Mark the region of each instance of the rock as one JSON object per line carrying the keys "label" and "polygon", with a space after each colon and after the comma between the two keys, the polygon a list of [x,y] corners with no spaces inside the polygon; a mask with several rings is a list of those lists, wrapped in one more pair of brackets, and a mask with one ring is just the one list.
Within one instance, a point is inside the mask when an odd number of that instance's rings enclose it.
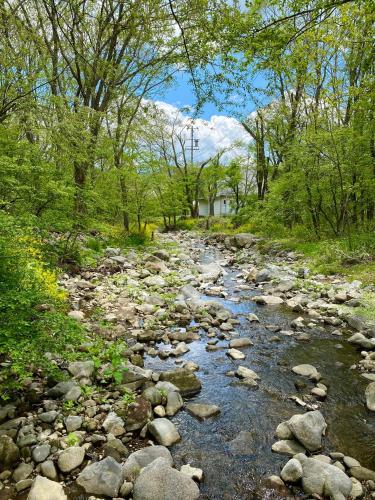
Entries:
{"label": "rock", "polygon": [[82,392],[80,387],[78,386],[74,386],[64,395],[63,400],[66,401],[77,401],[81,395]]}
{"label": "rock", "polygon": [[375,471],[366,468],[361,466],[362,467],[354,467],[350,469],[349,470],[350,475],[359,480],[360,481],[368,481],[370,480],[375,481]]}
{"label": "rock", "polygon": [[[142,386],[146,382],[151,379],[152,374],[152,370],[146,370],[133,364],[127,363],[125,366],[126,370],[123,371],[123,383],[132,389],[136,389]],[[134,345],[132,349],[134,350]]]}
{"label": "rock", "polygon": [[84,459],[85,453],[85,449],[82,447],[73,446],[75,447],[70,447],[64,450],[59,454],[58,461],[58,467],[62,472],[67,473],[80,466]]}
{"label": "rock", "polygon": [[120,489],[120,495],[125,498],[129,496],[131,493],[133,489],[133,483],[131,482],[124,481]]}
{"label": "rock", "polygon": [[181,466],[180,472],[181,472],[196,480],[197,481],[201,482],[203,478],[203,473],[202,469],[192,467],[188,464]]}
{"label": "rock", "polygon": [[236,360],[242,360],[246,358],[246,355],[240,351],[236,349],[232,348],[227,351],[227,355],[233,359]]}
{"label": "rock", "polygon": [[352,482],[346,474],[338,468],[334,466],[312,458],[308,458],[303,454],[297,454],[294,458],[300,461],[303,469],[302,482],[302,486],[305,493],[312,495],[324,495],[333,499],[343,500],[349,496],[352,488]]}
{"label": "rock", "polygon": [[253,313],[249,313],[247,317],[248,321],[251,322],[260,322],[260,321],[257,315]]}
{"label": "rock", "polygon": [[241,338],[233,339],[229,342],[229,347],[232,348],[239,348],[246,347],[254,345],[250,338],[244,337]]}
{"label": "rock", "polygon": [[107,416],[102,425],[102,426],[106,431],[107,432],[112,434],[116,437],[124,434],[125,432],[125,425],[123,419],[116,414],[115,412],[110,412]]}
{"label": "rock", "polygon": [[350,497],[353,499],[359,498],[363,496],[363,488],[361,484],[357,479],[352,477],[351,479],[352,483],[352,489],[350,493]]}
{"label": "rock", "polygon": [[294,438],[293,434],[289,427],[287,422],[282,422],[277,426],[275,434],[278,439],[281,440],[289,440]]}
{"label": "rock", "polygon": [[[264,486],[268,489],[270,489],[276,491],[284,496],[289,494],[289,490],[288,489],[285,485],[283,481],[280,477],[275,475],[272,475],[267,477],[264,481]],[[268,493],[267,491],[267,495],[268,497]]]}
{"label": "rock", "polygon": [[262,269],[256,273],[255,280],[255,282],[259,283],[264,282],[270,281],[272,280],[274,276],[272,272],[268,269]]}
{"label": "rock", "polygon": [[70,433],[80,429],[82,425],[82,417],[80,416],[72,415],[65,418],[65,426],[68,433]]}
{"label": "rock", "polygon": [[133,500],[195,500],[199,498],[199,490],[195,482],[185,474],[173,469],[164,458],[158,458],[149,465],[144,468],[134,483],[133,496]]}
{"label": "rock", "polygon": [[17,492],[19,492],[31,487],[33,482],[33,480],[31,479],[25,479],[16,483],[15,488]]}
{"label": "rock", "polygon": [[31,489],[27,498],[27,500],[67,500],[67,497],[64,492],[62,485],[56,482],[46,478],[42,476],[37,476],[34,481]]}
{"label": "rock", "polygon": [[276,287],[276,291],[281,292],[287,292],[291,290],[295,287],[296,283],[294,280],[281,280]]}
{"label": "rock", "polygon": [[34,468],[32,464],[26,463],[21,463],[15,470],[13,473],[13,479],[16,483],[17,482],[24,480],[28,478],[32,472]]}
{"label": "rock", "polygon": [[52,460],[48,460],[40,464],[40,468],[42,475],[52,480],[56,480],[57,476],[57,472],[54,464]]}
{"label": "rock", "polygon": [[164,446],[156,445],[143,448],[131,454],[126,461],[123,467],[123,473],[125,480],[133,482],[139,474],[142,469],[151,463],[158,458],[164,458],[168,465],[173,466],[173,459],[171,454],[169,450]]}
{"label": "rock", "polygon": [[320,449],[322,445],[321,441],[326,429],[327,425],[322,414],[317,409],[316,411],[308,412],[304,414],[298,414],[293,416],[288,422],[288,426],[297,440],[309,451],[315,451]]}
{"label": "rock", "polygon": [[298,375],[304,376],[316,381],[320,380],[321,377],[318,371],[314,366],[307,364],[302,364],[300,365],[294,366],[292,369],[293,373],[297,374]]}
{"label": "rock", "polygon": [[78,321],[83,321],[85,318],[85,316],[83,312],[81,311],[73,310],[68,313],[68,315],[69,317]]}
{"label": "rock", "polygon": [[167,398],[166,413],[168,416],[172,416],[176,414],[183,406],[183,400],[179,392],[174,391],[168,393]]}
{"label": "rock", "polygon": [[375,382],[371,382],[367,387],[365,393],[366,400],[366,404],[367,408],[371,411],[375,411]]}
{"label": "rock", "polygon": [[254,296],[253,299],[257,304],[266,305],[278,305],[283,304],[284,300],[277,296],[267,295],[263,295],[265,296]]}
{"label": "rock", "polygon": [[238,233],[231,238],[232,244],[237,248],[243,248],[252,246],[255,242],[259,240],[257,237],[249,233]]}
{"label": "rock", "polygon": [[166,415],[166,411],[163,405],[157,405],[153,410],[155,415],[159,417],[165,417]]}
{"label": "rock", "polygon": [[161,372],[159,380],[162,381],[168,381],[177,386],[182,396],[191,396],[197,394],[201,389],[201,383],[197,376],[192,372],[184,368],[180,368],[172,371]]}
{"label": "rock", "polygon": [[284,467],[281,472],[281,477],[285,482],[289,482],[294,483],[300,480],[303,474],[303,471],[301,463],[298,460],[294,459],[290,459]]}
{"label": "rock", "polygon": [[111,437],[113,438],[108,438],[108,442],[104,445],[103,449],[105,457],[110,457],[114,458],[117,462],[121,463],[123,458],[127,456],[128,454],[128,450],[124,444],[119,440],[119,439]]}
{"label": "rock", "polygon": [[76,480],[78,485],[79,485],[88,493],[107,496],[113,498],[118,496],[119,489],[123,482],[122,466],[111,457],[106,457],[106,458],[98,462],[89,465],[85,467]]}
{"label": "rock", "polygon": [[48,391],[48,395],[53,398],[58,398],[63,396],[73,389],[75,387],[77,387],[77,382],[72,380],[68,381],[60,382],[50,389]]}
{"label": "rock", "polygon": [[94,362],[90,360],[86,361],[77,361],[73,362],[68,365],[68,370],[71,374],[74,377],[78,379],[85,378],[89,378],[93,375],[94,371]]}
{"label": "rock", "polygon": [[343,460],[345,465],[349,468],[356,467],[360,467],[361,465],[359,461],[353,458],[348,456],[344,456]]}
{"label": "rock", "polygon": [[49,444],[46,444],[35,447],[32,452],[32,457],[35,462],[40,463],[38,462],[43,462],[49,455],[51,450],[51,446]]}
{"label": "rock", "polygon": [[285,455],[293,456],[299,453],[303,453],[305,450],[300,444],[293,440],[281,440],[279,441],[278,441],[272,445],[272,451],[276,452],[277,453]]}
{"label": "rock", "polygon": [[375,349],[375,338],[368,339],[366,336],[361,333],[357,332],[348,339],[348,342],[359,346],[365,349]]}
{"label": "rock", "polygon": [[157,441],[160,444],[164,446],[170,446],[175,443],[179,441],[181,438],[175,426],[172,422],[165,418],[157,418],[148,424],[148,430]]}
{"label": "rock", "polygon": [[327,397],[327,393],[326,390],[323,389],[318,387],[315,387],[310,391],[312,395],[313,395],[318,399],[322,400],[326,398]]}
{"label": "rock", "polygon": [[222,270],[221,266],[213,262],[212,263],[206,264],[202,264],[196,267],[201,275],[201,279],[202,281],[211,282],[215,283],[221,275],[223,271]]}
{"label": "rock", "polygon": [[19,458],[19,449],[17,445],[16,445],[11,437],[7,435],[0,435],[0,464],[6,467],[13,464],[17,462]]}
{"label": "rock", "polygon": [[143,283],[147,285],[145,286],[152,287],[161,287],[163,288],[167,286],[167,282],[160,276],[149,276],[143,280]]}
{"label": "rock", "polygon": [[255,380],[259,380],[260,378],[254,371],[248,368],[243,366],[239,366],[236,373],[238,377],[243,378],[249,378]]}
{"label": "rock", "polygon": [[57,417],[59,413],[57,411],[53,410],[51,411],[45,412],[38,415],[38,417],[42,422],[47,423],[53,423]]}
{"label": "rock", "polygon": [[155,256],[162,260],[167,261],[171,260],[170,259],[169,253],[165,250],[161,249],[159,249],[153,252],[154,257]]}
{"label": "rock", "polygon": [[152,386],[147,388],[143,391],[142,396],[149,401],[152,405],[152,406],[156,406],[161,404],[163,399],[161,392],[154,386]]}
{"label": "rock", "polygon": [[135,401],[135,402],[130,404],[125,411],[123,416],[125,420],[126,431],[131,431],[138,430],[144,427],[147,423],[152,417],[152,408],[150,402],[141,396],[138,396]]}
{"label": "rock", "polygon": [[197,403],[190,403],[186,405],[186,407],[187,411],[199,419],[204,420],[204,419],[212,417],[219,414],[220,413],[220,409],[218,406],[214,405],[205,404]]}

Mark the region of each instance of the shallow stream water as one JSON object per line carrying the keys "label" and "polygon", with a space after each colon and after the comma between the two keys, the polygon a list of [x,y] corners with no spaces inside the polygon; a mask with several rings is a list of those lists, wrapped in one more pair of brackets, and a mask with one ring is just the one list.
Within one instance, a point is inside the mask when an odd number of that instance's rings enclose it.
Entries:
{"label": "shallow stream water", "polygon": [[[255,345],[242,350],[246,355],[246,360],[232,361],[226,355],[226,341],[220,341],[217,345],[223,348],[213,352],[207,352],[205,348],[208,339],[203,332],[201,340],[189,344],[190,350],[182,359],[196,362],[201,367],[197,373],[202,383],[202,391],[190,401],[219,405],[222,413],[201,423],[185,411],[180,411],[173,419],[183,439],[171,449],[177,466],[188,463],[204,470],[204,481],[201,486],[202,499],[228,499],[277,498],[258,488],[263,477],[279,473],[288,458],[271,452],[271,446],[275,442],[274,433],[279,423],[304,410],[287,398],[291,395],[299,395],[293,383],[299,378],[291,372],[292,366],[307,362],[317,367],[323,377],[322,381],[328,386],[328,397],[320,406],[328,425],[323,452],[340,451],[359,460],[363,466],[375,469],[375,418],[364,406],[364,392],[368,382],[356,371],[350,370],[350,366],[359,361],[360,353],[346,341],[346,337],[336,337],[331,334],[332,329],[308,331],[312,341],[306,342],[278,334],[281,342],[273,342],[269,339],[276,334],[264,326],[275,325],[290,330],[290,323],[297,315],[279,306],[259,306],[250,300],[251,296],[260,293],[253,290],[239,292],[235,279],[238,269],[226,268],[224,284],[228,297],[239,297],[241,302],[202,296],[208,300],[219,300],[242,321],[236,328],[239,335],[252,338]],[[226,376],[227,371],[236,369],[240,364],[253,369],[261,378],[258,390],[240,384],[237,379]],[[157,358],[146,358],[145,367],[157,370],[173,369],[177,366],[172,358],[162,362]],[[201,261],[206,263],[223,260],[223,254],[210,248],[202,253]],[[248,322],[246,318],[247,313],[256,313],[261,323]],[[308,382],[308,389],[301,392],[307,392],[314,386]]]}

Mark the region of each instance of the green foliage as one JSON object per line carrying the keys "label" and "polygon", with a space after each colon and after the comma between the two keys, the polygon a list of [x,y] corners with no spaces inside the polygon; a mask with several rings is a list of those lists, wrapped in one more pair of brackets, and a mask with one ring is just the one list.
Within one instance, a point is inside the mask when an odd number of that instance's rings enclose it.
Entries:
{"label": "green foliage", "polygon": [[95,343],[89,350],[91,359],[93,359],[95,366],[98,370],[102,365],[106,365],[104,369],[101,373],[105,380],[112,380],[117,384],[121,384],[123,376],[123,373],[127,371],[126,360],[123,355],[127,347],[126,343],[121,340],[114,341],[106,344],[99,338],[97,338]]}
{"label": "green foliage", "polygon": [[136,398],[136,394],[132,391],[128,389],[123,395],[122,398],[123,403],[127,406],[135,402]]}
{"label": "green foliage", "polygon": [[5,397],[13,390],[22,387],[23,382],[40,368],[55,377],[59,376],[59,371],[46,354],[50,352],[59,355],[66,352],[66,345],[78,346],[85,337],[84,331],[77,322],[67,317],[66,294],[57,287],[56,274],[43,259],[41,251],[42,244],[32,233],[31,228],[21,226],[17,220],[0,212],[0,356],[4,364],[1,375],[0,386]]}
{"label": "green foliage", "polygon": [[70,447],[73,447],[79,445],[80,441],[77,435],[73,432],[72,432],[68,434],[65,439],[66,444]]}

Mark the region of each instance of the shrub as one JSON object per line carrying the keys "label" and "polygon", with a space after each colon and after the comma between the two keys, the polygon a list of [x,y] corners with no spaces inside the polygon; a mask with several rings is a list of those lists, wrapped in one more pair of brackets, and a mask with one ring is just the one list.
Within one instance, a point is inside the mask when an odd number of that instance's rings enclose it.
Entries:
{"label": "shrub", "polygon": [[7,398],[12,390],[21,388],[25,380],[38,370],[43,369],[45,373],[58,377],[59,371],[46,355],[47,352],[66,353],[68,344],[73,346],[81,342],[84,336],[82,327],[66,315],[66,293],[58,288],[56,272],[49,267],[43,259],[41,250],[42,244],[29,229],[22,226],[10,216],[0,213],[0,358],[3,364],[0,380],[0,388],[3,398]]}

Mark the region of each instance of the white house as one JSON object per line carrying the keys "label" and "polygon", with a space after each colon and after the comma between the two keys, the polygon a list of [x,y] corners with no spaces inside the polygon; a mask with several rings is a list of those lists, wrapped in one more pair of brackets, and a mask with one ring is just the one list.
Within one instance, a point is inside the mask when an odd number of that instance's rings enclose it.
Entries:
{"label": "white house", "polygon": [[198,203],[199,213],[198,211],[199,216],[206,216],[210,215],[221,216],[229,215],[234,213],[233,204],[233,194],[229,191],[222,191],[217,194],[213,203],[213,213],[210,214],[210,209],[209,200],[205,198],[199,198]]}

